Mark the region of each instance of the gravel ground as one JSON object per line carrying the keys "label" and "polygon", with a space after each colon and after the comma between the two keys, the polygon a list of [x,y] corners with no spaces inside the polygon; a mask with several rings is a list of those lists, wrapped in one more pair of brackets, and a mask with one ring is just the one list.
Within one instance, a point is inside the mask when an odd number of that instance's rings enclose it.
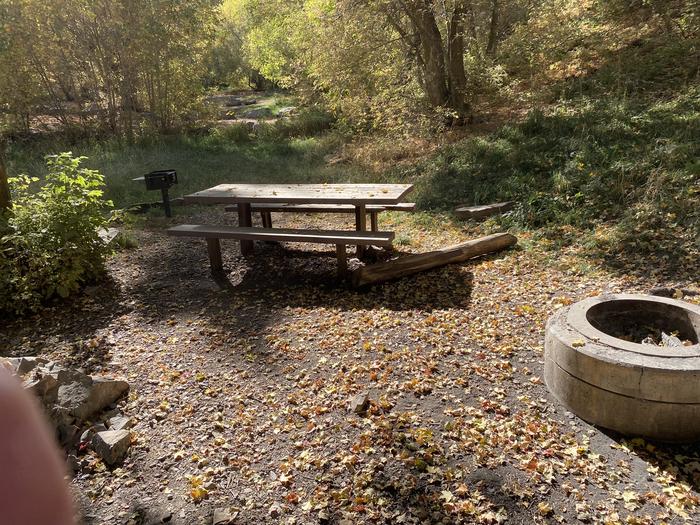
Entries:
{"label": "gravel ground", "polygon": [[[209,276],[204,242],[165,237],[163,218],[133,230],[139,247],[117,253],[109,262],[109,280],[67,304],[52,306],[33,318],[8,323],[0,335],[0,355],[42,355],[89,372],[127,378],[132,390],[119,409],[136,420],[131,450],[123,465],[110,470],[88,451],[71,483],[84,523],[127,524],[167,522],[181,524],[218,523],[572,523],[641,524],[699,522],[700,447],[668,447],[638,439],[626,440],[580,421],[551,398],[543,382],[543,337],[545,320],[558,308],[601,292],[644,291],[654,286],[697,287],[697,267],[671,274],[658,266],[625,273],[586,258],[573,248],[554,253],[525,233],[520,248],[359,291],[335,282],[335,254],[327,248],[308,245],[257,245],[254,258],[242,258],[235,242],[223,242],[229,283],[221,288]],[[402,251],[423,251],[477,235],[476,230],[456,224],[430,225],[418,217],[387,214],[383,226],[398,230]],[[349,226],[348,218],[300,215],[274,218],[285,225]],[[175,222],[232,221],[217,210],[180,209]],[[348,410],[353,400],[366,401],[366,412]]]}

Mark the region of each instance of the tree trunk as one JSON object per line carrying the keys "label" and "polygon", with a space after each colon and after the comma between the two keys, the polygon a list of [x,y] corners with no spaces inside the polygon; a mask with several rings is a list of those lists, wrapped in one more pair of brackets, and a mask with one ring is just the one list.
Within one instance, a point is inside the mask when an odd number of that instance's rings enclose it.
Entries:
{"label": "tree trunk", "polygon": [[457,1],[453,11],[448,30],[448,41],[449,105],[457,114],[457,121],[462,124],[468,112],[468,106],[466,102],[466,88],[467,80],[464,65],[464,38],[463,34],[464,30],[464,18],[466,14],[466,7],[464,1]]}
{"label": "tree trunk", "polygon": [[444,106],[448,103],[449,95],[446,79],[445,62],[442,38],[433,13],[429,0],[419,1],[415,0],[406,4],[408,15],[420,40],[420,46],[425,85],[426,95],[432,107]]}
{"label": "tree trunk", "polygon": [[491,58],[495,57],[497,44],[497,39],[499,20],[499,4],[498,0],[492,0],[492,9],[490,25],[489,34],[486,50],[486,55]]}
{"label": "tree trunk", "polygon": [[4,161],[4,153],[5,147],[4,143],[0,138],[0,214],[1,214],[10,207],[10,193],[8,179]]}

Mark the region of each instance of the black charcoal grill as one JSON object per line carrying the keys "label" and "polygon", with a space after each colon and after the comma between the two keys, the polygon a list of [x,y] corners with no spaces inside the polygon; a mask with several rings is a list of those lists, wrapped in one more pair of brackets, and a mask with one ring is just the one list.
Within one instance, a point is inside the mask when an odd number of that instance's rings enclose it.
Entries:
{"label": "black charcoal grill", "polygon": [[156,170],[134,180],[144,180],[146,185],[146,190],[161,190],[164,210],[167,217],[171,217],[171,209],[168,191],[171,186],[178,183],[176,170]]}

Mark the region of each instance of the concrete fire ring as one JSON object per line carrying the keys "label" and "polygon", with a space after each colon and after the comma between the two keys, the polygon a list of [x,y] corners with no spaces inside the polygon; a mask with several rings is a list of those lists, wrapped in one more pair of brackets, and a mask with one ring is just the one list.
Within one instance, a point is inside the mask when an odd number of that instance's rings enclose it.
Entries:
{"label": "concrete fire ring", "polygon": [[[558,311],[547,322],[545,342],[545,382],[553,395],[579,417],[591,423],[626,435],[641,436],[664,442],[691,442],[700,440],[700,307],[683,301],[654,296],[619,294],[588,298]],[[646,326],[647,322],[668,332],[677,332],[680,338],[692,342],[691,346],[669,347],[641,344],[618,338],[631,324]]]}

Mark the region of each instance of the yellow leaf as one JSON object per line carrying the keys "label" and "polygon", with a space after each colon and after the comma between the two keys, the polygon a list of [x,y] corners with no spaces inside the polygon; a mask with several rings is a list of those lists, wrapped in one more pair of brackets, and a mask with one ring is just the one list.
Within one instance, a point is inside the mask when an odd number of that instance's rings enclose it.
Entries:
{"label": "yellow leaf", "polygon": [[441,493],[441,498],[447,503],[448,503],[454,499],[454,496],[451,492],[447,490],[443,490]]}
{"label": "yellow leaf", "polygon": [[199,502],[206,498],[208,491],[202,487],[196,487],[198,488],[193,488],[190,492],[190,494],[192,498],[195,502]]}

